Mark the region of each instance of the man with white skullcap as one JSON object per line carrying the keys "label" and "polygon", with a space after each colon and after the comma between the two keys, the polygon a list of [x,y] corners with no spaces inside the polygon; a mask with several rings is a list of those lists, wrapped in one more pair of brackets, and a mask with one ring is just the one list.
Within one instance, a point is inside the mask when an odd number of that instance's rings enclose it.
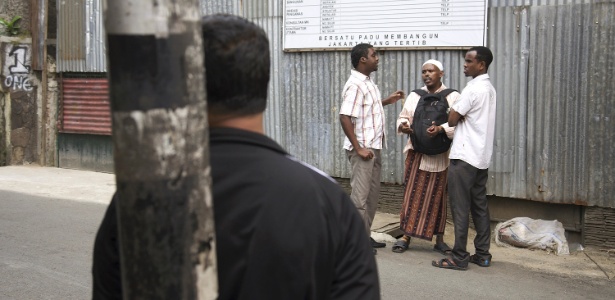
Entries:
{"label": "man with white skullcap", "polygon": [[[408,249],[411,237],[414,237],[431,241],[436,234],[436,242],[433,249],[445,255],[450,254],[451,248],[443,241],[447,212],[446,204],[447,170],[449,163],[448,150],[440,154],[430,155],[418,152],[417,145],[413,145],[413,141],[409,138],[404,150],[406,154],[404,183],[405,189],[400,217],[400,229],[404,232],[404,236],[395,243],[392,249],[393,252],[402,253]],[[414,134],[411,124],[413,123],[417,106],[422,99],[420,94],[434,94],[441,93],[446,99],[450,108],[459,99],[460,95],[457,91],[447,89],[441,80],[444,75],[444,68],[441,62],[431,58],[422,65],[422,79],[425,84],[420,90],[416,90],[409,94],[397,121],[397,134]],[[427,129],[427,136],[434,137],[440,133],[445,133],[448,138],[452,140],[454,133],[454,127],[450,127],[444,120],[442,124],[435,124]]]}

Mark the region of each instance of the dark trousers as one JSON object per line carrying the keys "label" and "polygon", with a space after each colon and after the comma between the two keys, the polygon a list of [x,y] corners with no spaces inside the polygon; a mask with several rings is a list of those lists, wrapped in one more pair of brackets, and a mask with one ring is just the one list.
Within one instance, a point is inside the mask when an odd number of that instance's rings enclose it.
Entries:
{"label": "dark trousers", "polygon": [[477,234],[474,241],[477,256],[486,259],[491,260],[491,254],[489,254],[491,233],[490,230],[490,220],[486,192],[486,184],[488,177],[488,170],[476,168],[462,160],[456,159],[451,159],[448,174],[448,189],[454,225],[455,238],[455,242],[452,253],[452,258],[457,265],[464,267],[468,265],[470,257],[470,253],[466,250],[467,244],[469,221],[469,214],[471,213]]}

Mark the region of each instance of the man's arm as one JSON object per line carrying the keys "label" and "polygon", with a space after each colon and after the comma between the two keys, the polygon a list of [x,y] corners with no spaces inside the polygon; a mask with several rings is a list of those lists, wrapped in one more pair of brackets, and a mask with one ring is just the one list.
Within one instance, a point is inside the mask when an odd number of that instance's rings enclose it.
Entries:
{"label": "man's arm", "polygon": [[381,101],[383,106],[384,106],[395,103],[401,99],[405,98],[405,95],[403,91],[402,90],[398,90],[390,95],[386,98]]}
{"label": "man's arm", "polygon": [[463,118],[463,116],[453,109],[451,108],[449,113],[448,124],[451,127],[457,126],[458,122]]}
{"label": "man's arm", "polygon": [[[427,132],[430,137],[433,137],[440,133],[446,133],[446,134],[449,139],[453,139],[455,127],[449,125],[448,121],[448,119],[447,122],[443,123],[438,126],[435,124],[428,128]],[[459,100],[460,96],[461,95],[457,92],[453,92],[447,96],[447,100],[449,104],[449,107],[452,107]],[[450,113],[449,116],[450,118]]]}
{"label": "man's arm", "polygon": [[470,92],[462,96],[461,94],[457,99],[455,103],[451,106],[449,114],[448,122],[448,126],[452,127],[457,126],[459,122],[464,120],[464,116],[470,111],[473,106],[475,95]]}
{"label": "man's arm", "polygon": [[361,158],[365,160],[372,159],[374,155],[373,152],[365,148],[362,148],[359,143],[354,132],[354,125],[350,116],[340,114],[340,121],[343,131],[350,141],[353,147]]}

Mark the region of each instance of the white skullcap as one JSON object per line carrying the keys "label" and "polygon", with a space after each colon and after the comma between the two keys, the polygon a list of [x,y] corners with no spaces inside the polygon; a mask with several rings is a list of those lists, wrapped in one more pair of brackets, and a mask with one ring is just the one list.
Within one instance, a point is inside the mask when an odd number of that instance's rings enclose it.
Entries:
{"label": "white skullcap", "polygon": [[437,67],[440,71],[444,71],[444,69],[442,63],[439,61],[434,59],[430,59],[426,61],[422,66],[425,66],[427,64],[432,64]]}

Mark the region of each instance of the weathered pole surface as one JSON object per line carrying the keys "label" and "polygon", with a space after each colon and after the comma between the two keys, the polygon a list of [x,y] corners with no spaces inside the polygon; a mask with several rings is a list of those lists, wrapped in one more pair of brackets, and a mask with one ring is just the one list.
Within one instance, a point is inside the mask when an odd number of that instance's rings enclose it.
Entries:
{"label": "weathered pole surface", "polygon": [[113,125],[114,159],[118,198],[117,205],[122,273],[123,299],[215,299],[217,295],[217,279],[206,110],[203,48],[198,4],[197,0],[107,0],[106,23],[111,105]]}

